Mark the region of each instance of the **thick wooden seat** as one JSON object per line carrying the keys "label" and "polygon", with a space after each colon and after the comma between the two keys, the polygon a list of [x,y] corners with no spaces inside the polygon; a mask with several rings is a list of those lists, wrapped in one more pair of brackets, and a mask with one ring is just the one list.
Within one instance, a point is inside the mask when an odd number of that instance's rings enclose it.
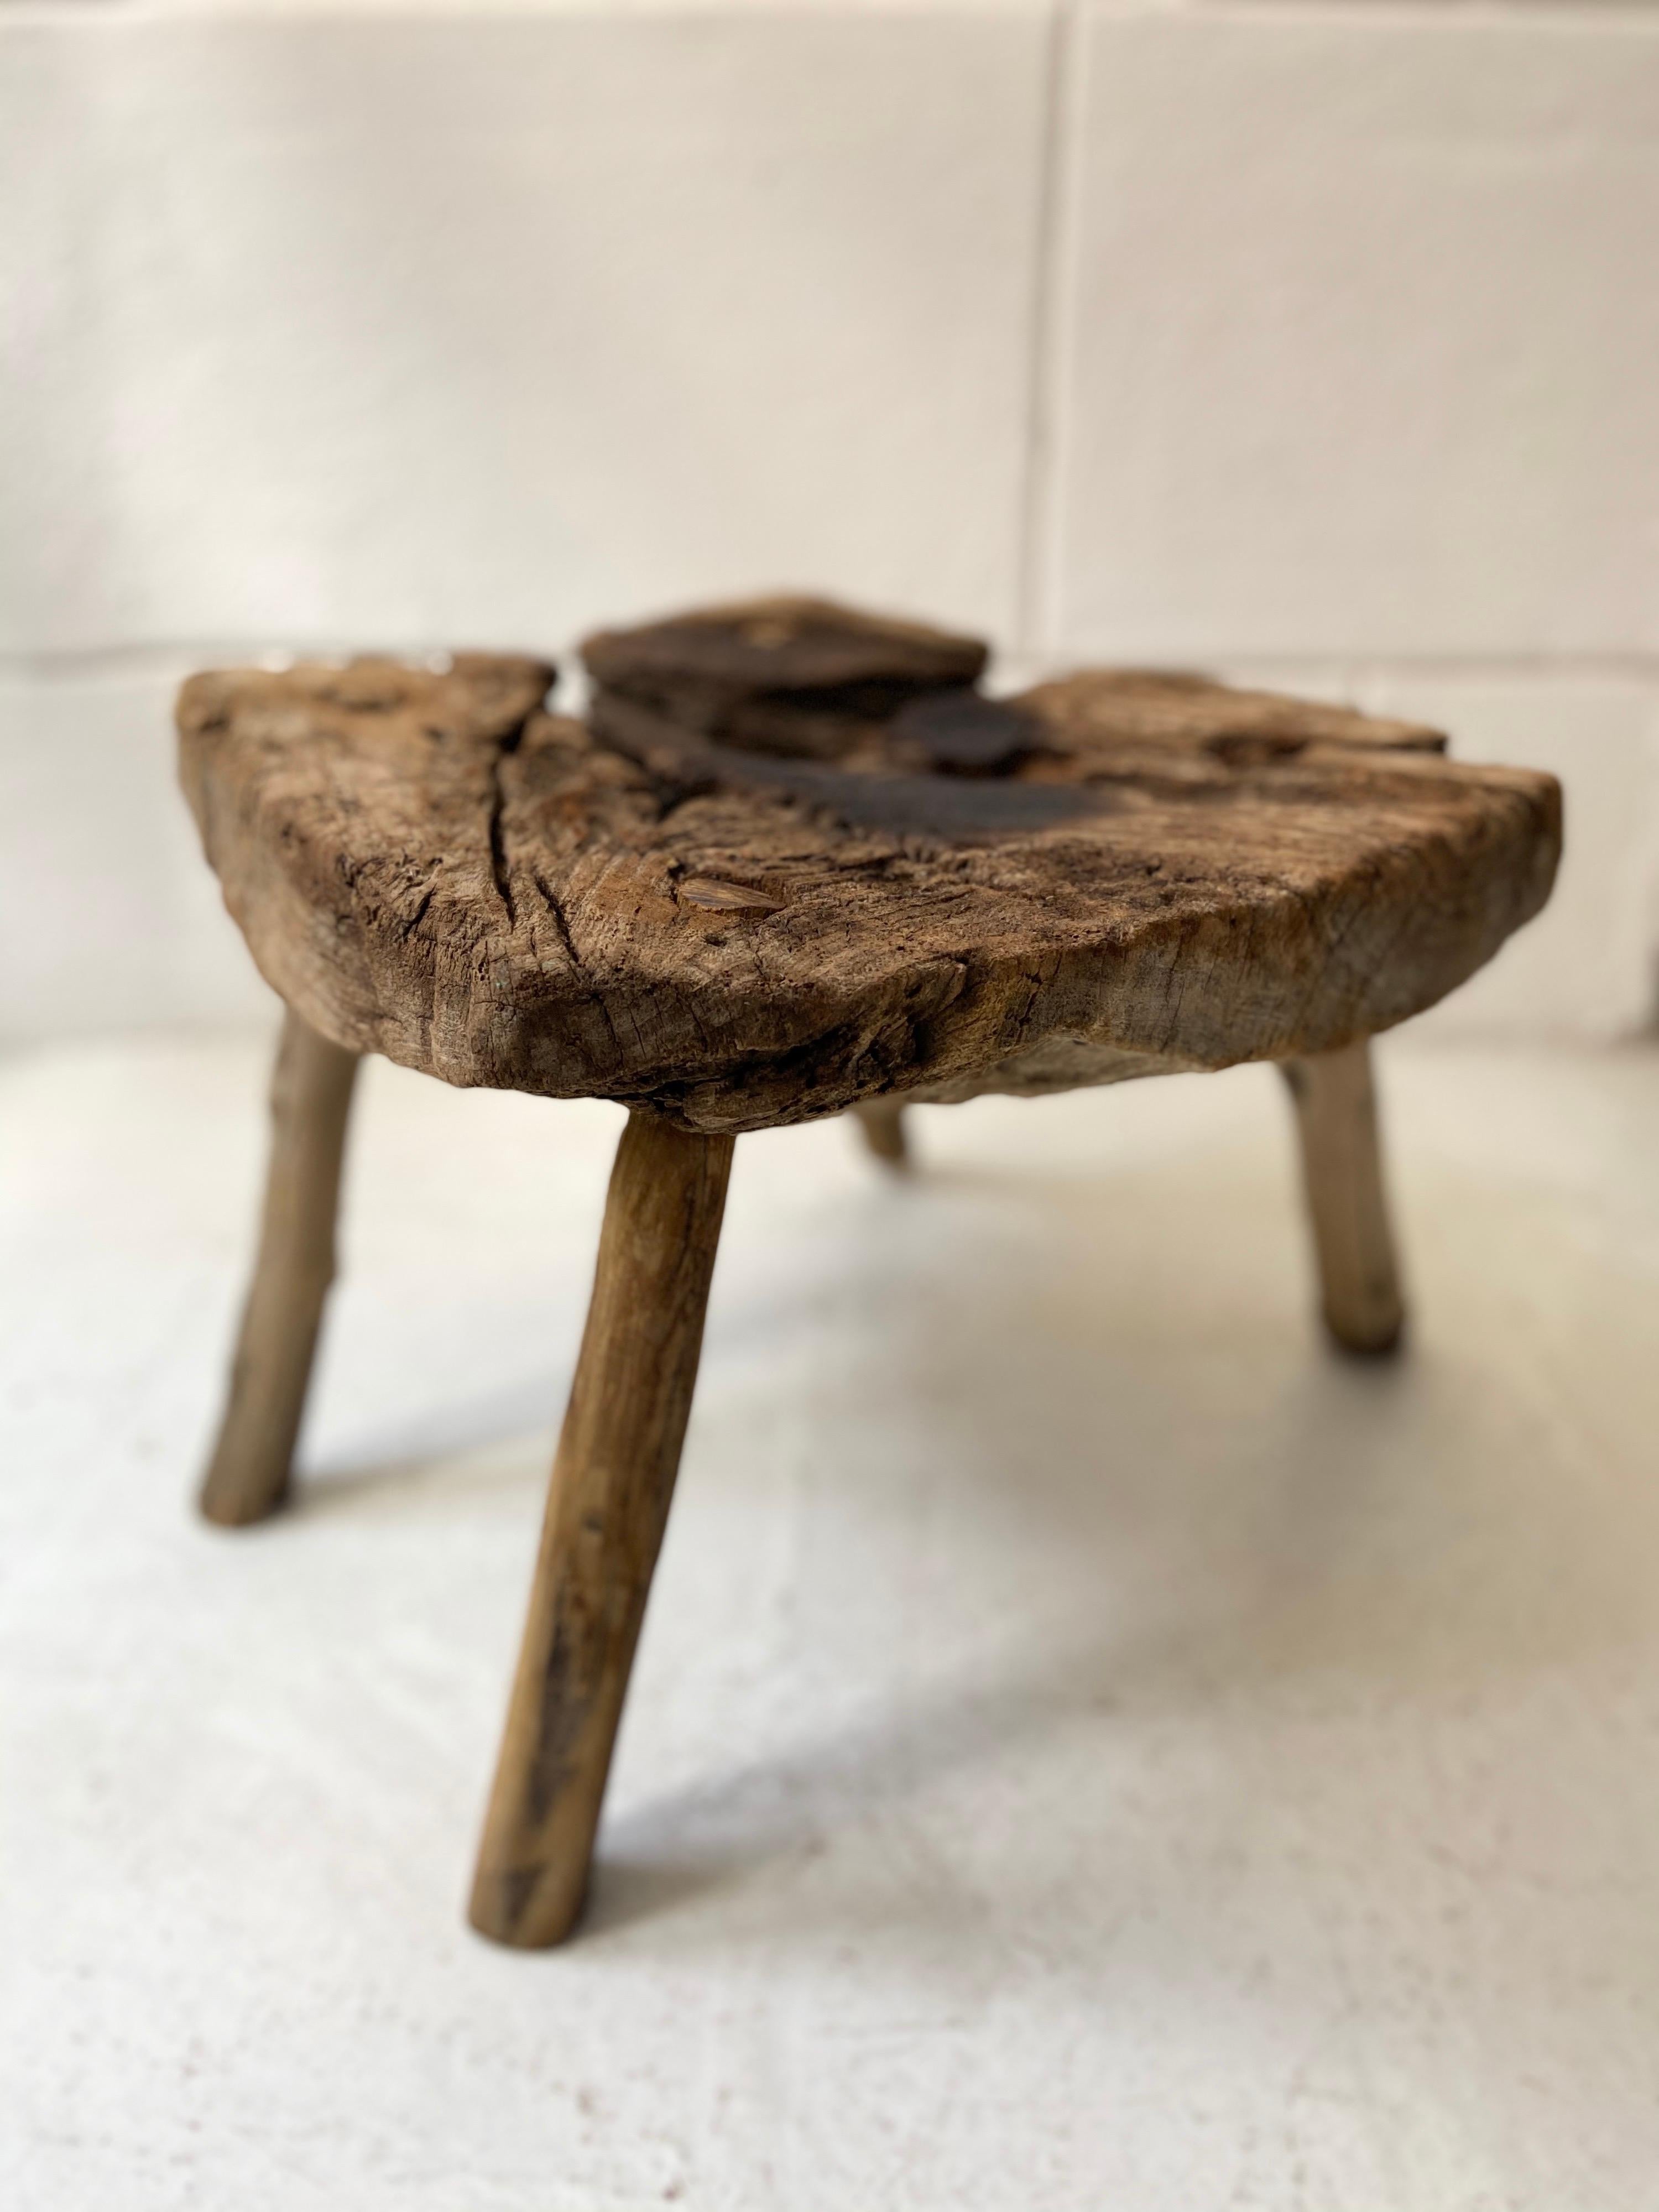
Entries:
{"label": "thick wooden seat", "polygon": [[1401,1317],[1377,1160],[1366,1039],[1442,998],[1544,903],[1559,851],[1559,792],[1547,776],[1449,762],[1436,732],[1176,676],[1091,671],[999,701],[979,693],[980,642],[805,600],[768,600],[590,639],[588,719],[550,713],[548,664],[471,653],[434,666],[380,660],[198,675],[179,698],[182,778],[229,908],[290,1014],[276,1092],[277,1133],[262,1249],[204,1509],[227,1522],[259,1518],[283,1497],[328,1277],[341,1147],[356,1055],[373,1050],[453,1083],[616,1099],[633,1109],[612,1182],[592,1312],[560,1449],[535,1595],[473,1901],[477,1925],[516,1943],[556,1941],[578,1911],[613,1737],[686,1421],[732,1139],[742,1132],[860,1108],[879,1150],[900,1153],[899,1106],[995,1090],[1034,1092],[1265,1058],[1285,1066],[1297,1103],[1328,1322],[1355,1349],[1391,1345]]}
{"label": "thick wooden seat", "polygon": [[[185,782],[228,902],[269,981],[324,1036],[462,1084],[615,1098],[694,1130],[738,1132],[838,1111],[873,1095],[1059,1086],[1156,1066],[1201,1067],[1321,1052],[1389,1026],[1435,1001],[1479,967],[1547,896],[1558,845],[1558,795],[1548,777],[1445,760],[1434,732],[1178,678],[1088,673],[996,703],[948,693],[873,726],[854,765],[738,747],[602,690],[592,727],[541,708],[551,671],[532,661],[461,655],[443,672],[377,661],[193,678],[179,702]],[[989,723],[1006,753],[972,770],[922,765],[927,732],[955,716]]]}

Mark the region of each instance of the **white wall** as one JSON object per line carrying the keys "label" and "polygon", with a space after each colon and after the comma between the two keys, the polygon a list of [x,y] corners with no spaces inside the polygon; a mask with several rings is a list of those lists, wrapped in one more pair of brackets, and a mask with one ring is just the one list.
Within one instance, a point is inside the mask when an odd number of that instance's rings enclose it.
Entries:
{"label": "white wall", "polygon": [[190,843],[168,769],[167,694],[189,665],[264,647],[567,642],[592,622],[773,582],[811,584],[986,628],[1025,667],[1086,656],[1195,663],[1441,719],[1468,752],[1550,766],[1568,783],[1570,858],[1553,910],[1439,1016],[1442,1026],[1617,1036],[1649,1018],[1659,885],[1659,17],[1645,9],[1359,5],[740,4],[130,10],[59,0],[0,15],[0,288],[7,302],[0,433],[0,1034],[240,1016],[260,999]]}

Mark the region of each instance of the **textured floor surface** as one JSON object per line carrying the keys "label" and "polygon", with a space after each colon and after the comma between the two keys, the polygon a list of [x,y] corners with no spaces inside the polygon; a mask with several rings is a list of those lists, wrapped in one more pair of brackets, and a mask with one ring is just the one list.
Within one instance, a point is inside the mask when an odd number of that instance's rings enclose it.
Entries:
{"label": "textured floor surface", "polygon": [[1266,1070],[925,1114],[911,1182],[879,1175],[839,1125],[743,1141],[683,1479],[623,1730],[586,1932],[562,1954],[504,1954],[468,1935],[460,1911],[618,1117],[608,1109],[454,1093],[376,1065],[360,1098],[339,1291],[294,1514],[256,1533],[217,1534],[188,1512],[238,1292],[259,1164],[262,1044],[67,1048],[0,1066],[4,1255],[0,1334],[0,2199],[17,2212],[1650,2212],[1659,2148],[1659,1054],[1570,1057],[1389,1046],[1382,1072],[1417,1325],[1403,1359],[1370,1368],[1330,1357],[1314,1331],[1284,1107]]}

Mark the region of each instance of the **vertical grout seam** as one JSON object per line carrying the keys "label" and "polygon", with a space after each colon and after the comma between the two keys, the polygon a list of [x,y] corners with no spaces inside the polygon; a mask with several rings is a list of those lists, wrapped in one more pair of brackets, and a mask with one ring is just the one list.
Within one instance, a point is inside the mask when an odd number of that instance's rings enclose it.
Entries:
{"label": "vertical grout seam", "polygon": [[1048,22],[1042,113],[1042,140],[1036,218],[1036,241],[1029,337],[1015,623],[1015,650],[1028,657],[1042,653],[1052,634],[1058,495],[1054,461],[1063,331],[1066,264],[1070,247],[1075,193],[1073,165],[1075,56],[1078,0],[1054,0]]}

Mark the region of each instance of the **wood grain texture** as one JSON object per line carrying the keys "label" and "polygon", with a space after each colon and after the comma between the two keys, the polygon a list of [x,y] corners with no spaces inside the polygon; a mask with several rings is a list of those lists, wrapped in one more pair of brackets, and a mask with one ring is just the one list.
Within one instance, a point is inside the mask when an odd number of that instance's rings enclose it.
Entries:
{"label": "wood grain texture", "polygon": [[1186,678],[1093,672],[998,704],[999,726],[916,737],[921,699],[825,757],[726,741],[602,687],[590,727],[544,711],[544,665],[473,654],[441,671],[380,662],[194,678],[179,700],[183,779],[227,898],[268,981],[325,1035],[459,1083],[617,1098],[693,1130],[732,1132],[806,1119],[884,1095],[958,1097],[1326,1051],[1401,1020],[1453,989],[1543,903],[1559,851],[1559,790],[1547,775],[1448,762],[1435,732]]}
{"label": "wood grain texture", "polygon": [[470,1918],[479,1931],[508,1945],[536,1948],[561,1941],[577,1917],[632,1661],[667,1516],[692,1396],[734,1140],[687,1134],[655,1118],[633,1115],[623,1133],[611,1182],[589,1314],[555,1463],[527,1620],[476,1875]]}
{"label": "wood grain texture", "polygon": [[270,1094],[271,1143],[258,1252],[234,1352],[226,1407],[198,1501],[204,1517],[223,1526],[245,1526],[274,1513],[288,1495],[293,1455],[304,1408],[325,1297],[335,1273],[335,1231],[343,1156],[357,1055],[323,1038],[291,1011],[285,1017]]}
{"label": "wood grain texture", "polygon": [[1332,1337],[1346,1350],[1368,1355],[1391,1352],[1400,1341],[1405,1312],[1382,1176],[1377,1113],[1369,1043],[1362,1040],[1340,1051],[1285,1062],[1283,1070],[1292,1097],[1299,1134],[1304,1194],[1319,1275],[1323,1319]]}

